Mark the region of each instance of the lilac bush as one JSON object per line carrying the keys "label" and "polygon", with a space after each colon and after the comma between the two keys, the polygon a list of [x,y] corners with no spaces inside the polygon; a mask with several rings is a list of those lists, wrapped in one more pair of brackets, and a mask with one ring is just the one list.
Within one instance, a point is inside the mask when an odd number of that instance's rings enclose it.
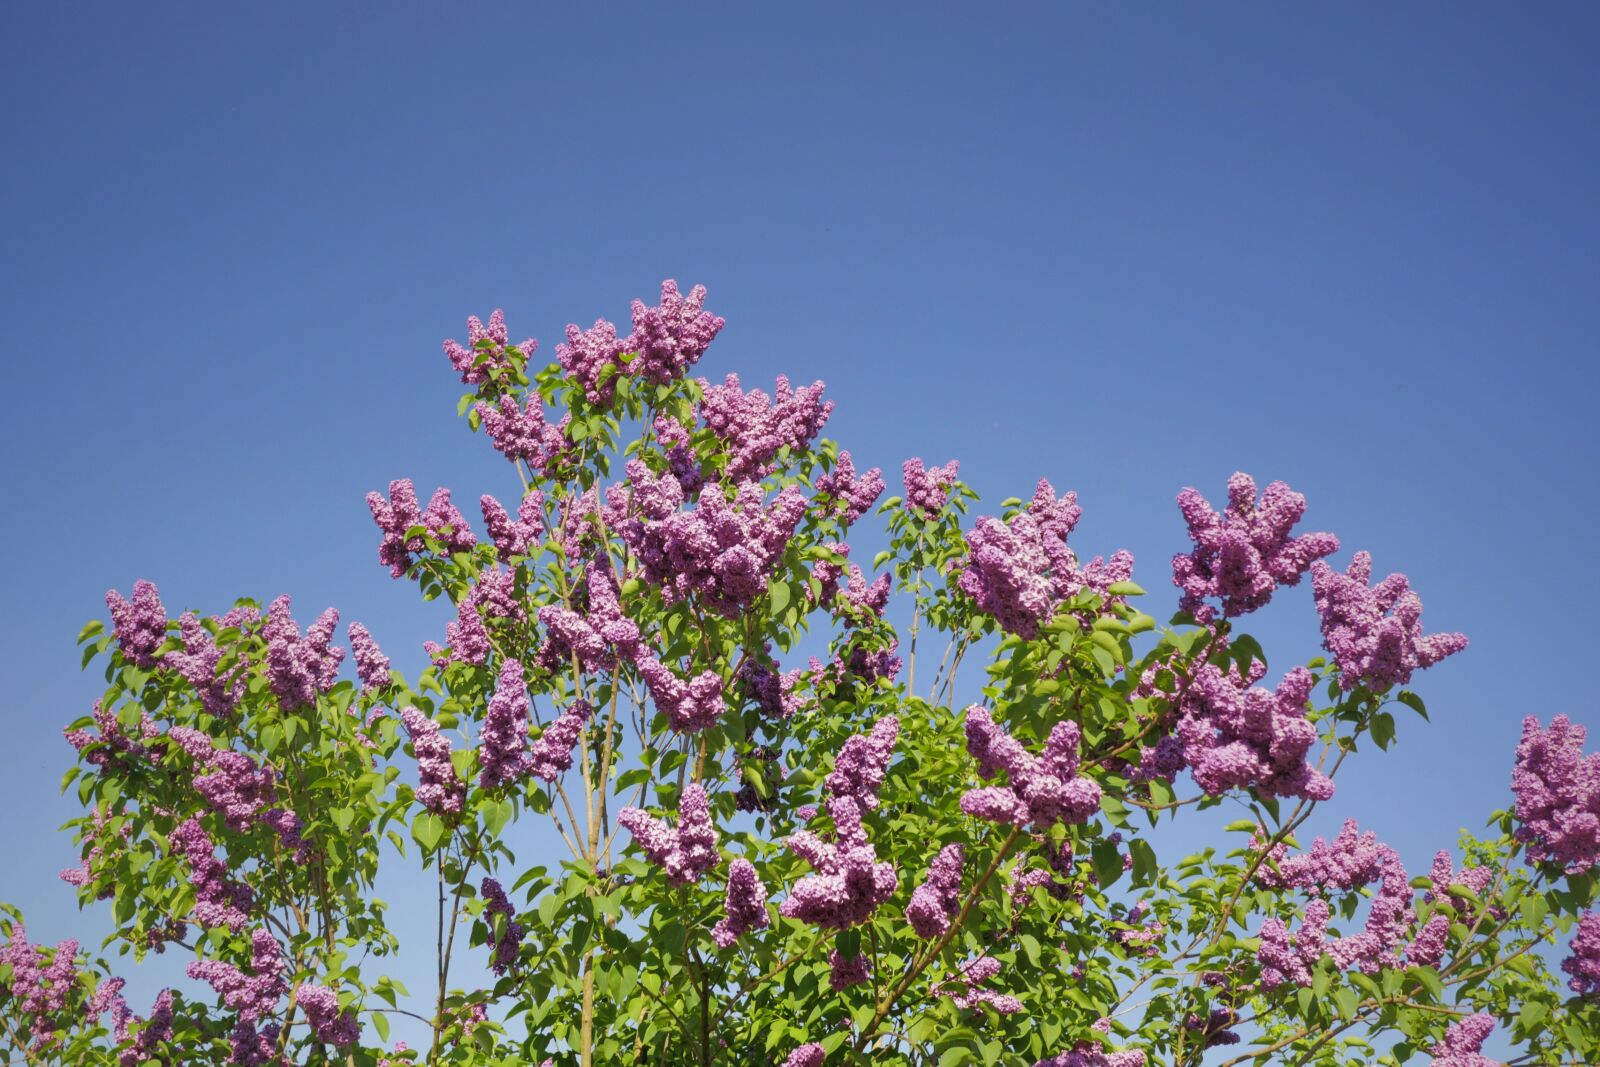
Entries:
{"label": "lilac bush", "polygon": [[[822,436],[836,405],[822,386],[694,376],[725,321],[669,280],[656,303],[632,302],[627,325],[568,326],[548,366],[494,313],[442,347],[468,427],[483,434],[506,481],[467,518],[446,485],[423,500],[404,476],[367,496],[379,568],[451,606],[442,634],[408,657],[329,607],[302,629],[286,597],[170,616],[155,585],[139,579],[80,635],[108,688],[64,733],[77,760],[64,781],[85,812],[72,825],[82,856],[60,883],[114,924],[115,966],[73,940],[37,946],[13,909],[0,911],[0,1041],[12,1062],[78,1064],[384,1065],[823,1064],[1237,1067],[1248,1062],[1483,1065],[1490,1039],[1517,1048],[1515,1064],[1600,1063],[1600,755],[1567,717],[1531,718],[1506,762],[1506,809],[1411,871],[1377,825],[1301,842],[1347,760],[1393,746],[1403,710],[1428,713],[1412,682],[1468,645],[1462,634],[1423,632],[1420,599],[1402,574],[1372,584],[1367,552],[1336,566],[1337,537],[1303,530],[1311,503],[1284,483],[1232,475],[1221,511],[1187,487],[1171,526],[1176,613],[1157,620],[1127,551],[1089,552],[1077,528],[1091,502],[1036,478],[1030,495],[981,511],[956,462],[902,461],[900,495],[870,466]],[[400,944],[375,886],[379,869],[430,894],[429,987],[410,991],[391,975]],[[1318,626],[1328,656],[1272,674],[1245,622],[1270,600]],[[152,952],[176,956],[184,976],[140,1015],[127,1003],[125,978]],[[1187,852],[1150,828],[1181,819],[1198,844]],[[393,1040],[400,1019],[424,1040]]]}

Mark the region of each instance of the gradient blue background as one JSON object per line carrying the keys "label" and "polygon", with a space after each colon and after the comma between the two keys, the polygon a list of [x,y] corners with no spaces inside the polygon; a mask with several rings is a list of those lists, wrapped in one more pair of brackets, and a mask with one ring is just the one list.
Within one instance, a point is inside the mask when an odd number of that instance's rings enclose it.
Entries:
{"label": "gradient blue background", "polygon": [[[1352,762],[1319,825],[1352,815],[1398,846],[1414,869],[1503,802],[1521,716],[1562,712],[1600,728],[1593,699],[1596,349],[1600,296],[1600,16],[1592,5],[1360,5],[1336,13],[1262,4],[1122,11],[1070,5],[601,8],[378,4],[216,11],[205,5],[7,5],[0,14],[5,412],[0,424],[10,543],[0,628],[4,697],[0,806],[8,818],[0,897],[24,905],[36,940],[104,933],[103,911],[80,915],[54,871],[75,861],[56,784],[71,755],[59,732],[98,692],[71,640],[111,587],[153,578],[173,612],[290,592],[304,620],[330,602],[369,626],[408,673],[445,616],[379,567],[363,494],[402,474],[459,494],[510,493],[510,470],[452,415],[458,389],[438,349],[468,315],[504,306],[514,335],[536,334],[549,354],[566,323],[618,318],[665,277],[706,284],[728,324],[700,371],[825,379],[839,407],[827,430],[864,461],[893,470],[906,455],[962,459],[964,476],[993,502],[1043,476],[1081,493],[1080,550],[1132,549],[1161,609],[1172,604],[1166,560],[1186,543],[1173,495],[1190,483],[1217,499],[1235,468],[1289,481],[1312,499],[1308,521],[1413,577],[1431,628],[1468,631],[1472,649],[1418,680],[1435,720],[1402,719],[1398,752]],[[1256,623],[1278,671],[1317,649],[1309,589],[1285,593]],[[421,896],[400,885],[391,896],[402,936],[431,940]],[[137,1010],[174,969],[172,960],[133,978]]]}

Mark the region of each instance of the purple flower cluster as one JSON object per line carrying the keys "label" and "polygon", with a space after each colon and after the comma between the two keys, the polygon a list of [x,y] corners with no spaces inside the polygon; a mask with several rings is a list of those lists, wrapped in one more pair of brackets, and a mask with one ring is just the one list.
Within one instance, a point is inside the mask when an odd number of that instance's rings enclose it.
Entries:
{"label": "purple flower cluster", "polygon": [[1570,976],[1568,987],[1581,997],[1600,997],[1600,912],[1588,912],[1580,918],[1576,934],[1569,944],[1571,956],[1562,962],[1562,970]]}
{"label": "purple flower cluster", "polygon": [[331,643],[338,621],[338,612],[332,608],[325,610],[302,636],[290,613],[290,598],[285,594],[272,602],[262,631],[268,645],[266,664],[269,685],[287,709],[315,704],[318,693],[332,690],[346,650]]}
{"label": "purple flower cluster", "polygon": [[583,583],[587,599],[587,611],[579,612],[557,604],[539,608],[538,617],[546,629],[546,639],[539,653],[539,664],[551,670],[562,670],[575,655],[583,672],[614,670],[619,660],[634,662],[641,654],[639,628],[624,613],[609,562],[603,559],[588,565]]}
{"label": "purple flower cluster", "polygon": [[1173,581],[1183,592],[1181,607],[1197,617],[1210,618],[1211,609],[1203,604],[1204,598],[1220,598],[1225,617],[1237,617],[1266,605],[1279,585],[1294,586],[1314,561],[1338,551],[1339,541],[1329,532],[1291,536],[1292,529],[1305,513],[1307,499],[1282,482],[1272,482],[1257,500],[1255,481],[1248,475],[1237,471],[1228,481],[1229,504],[1220,515],[1194,487],[1185,488],[1177,498],[1195,547],[1190,554],[1173,558]]}
{"label": "purple flower cluster", "polygon": [[708,797],[699,783],[685,785],[679,801],[678,826],[674,829],[663,820],[639,808],[626,807],[618,815],[618,823],[627,828],[650,860],[663,868],[671,885],[684,885],[696,882],[704,872],[717,864],[716,832],[711,820]]}
{"label": "purple flower cluster", "polygon": [[1430,900],[1449,902],[1457,913],[1470,914],[1474,906],[1468,901],[1450,896],[1448,890],[1453,885],[1463,885],[1476,895],[1481,895],[1493,880],[1494,869],[1490,867],[1474,867],[1456,871],[1449,850],[1440,850],[1436,854],[1430,873],[1431,885]]}
{"label": "purple flower cluster", "polygon": [[918,937],[931,940],[941,936],[948,930],[950,921],[959,910],[964,850],[962,844],[954,843],[942,848],[930,866],[925,879],[913,892],[905,913],[908,921]]}
{"label": "purple flower cluster", "polygon": [[843,616],[846,627],[854,627],[882,616],[890,596],[890,575],[885,573],[869,584],[859,566],[852,563],[849,567],[849,577],[847,587],[843,595],[845,610]]}
{"label": "purple flower cluster", "polygon": [[259,812],[276,800],[275,776],[271,769],[259,767],[248,755],[231,750],[214,748],[210,736],[190,728],[173,726],[168,735],[194,762],[196,771],[206,771],[193,778],[196,791],[220,814],[231,829],[242,832],[258,819]]}
{"label": "purple flower cluster", "polygon": [[222,660],[222,652],[198,615],[192,612],[187,612],[178,619],[184,649],[167,653],[163,658],[163,665],[174,670],[195,689],[205,713],[219,717],[229,715],[246,691],[245,664],[241,663],[225,676],[219,677],[216,671]]}
{"label": "purple flower cluster", "polygon": [[1082,1041],[1072,1049],[1037,1062],[1033,1067],[1146,1067],[1146,1054],[1140,1050],[1126,1050],[1108,1053],[1097,1044]]}
{"label": "purple flower cluster", "polygon": [[240,1021],[252,1025],[275,1010],[278,1000],[289,991],[284,975],[285,965],[279,944],[268,931],[257,928],[251,934],[252,953],[248,973],[234,965],[221,960],[196,960],[187,965],[186,973],[190,978],[207,982],[222,999],[224,1006],[237,1014]]}
{"label": "purple flower cluster", "polygon": [[785,1061],[783,1067],[822,1067],[826,1058],[826,1051],[820,1043],[813,1042],[802,1045],[793,1050]]}
{"label": "purple flower cluster", "polygon": [[547,726],[532,746],[530,754],[530,771],[536,777],[548,782],[556,782],[572,765],[574,748],[593,712],[592,706],[586,701],[579,699]]}
{"label": "purple flower cluster", "polygon": [[514,520],[494,496],[485,494],[480,499],[480,505],[485,521],[487,532],[502,562],[509,562],[513,557],[530,555],[535,544],[544,532],[544,493],[534,488],[526,494],[519,504],[517,516]]}
{"label": "purple flower cluster", "polygon": [[1001,969],[1000,962],[992,957],[983,956],[972,961],[950,978],[936,984],[934,991],[936,995],[950,998],[955,1007],[964,1010],[986,1004],[1002,1015],[1010,1015],[1021,1011],[1024,1007],[1018,998],[986,988],[983,984],[998,975]]}
{"label": "purple flower cluster", "polygon": [[1482,1055],[1480,1047],[1494,1029],[1494,1018],[1487,1013],[1477,1013],[1463,1019],[1449,1027],[1444,1038],[1429,1050],[1433,1067],[1501,1067],[1500,1062]]}
{"label": "purple flower cluster", "polygon": [[1150,777],[1174,772],[1177,766],[1188,765],[1201,789],[1211,796],[1220,796],[1234,788],[1253,788],[1263,795],[1325,800],[1333,795],[1333,781],[1308,763],[1308,755],[1317,738],[1316,728],[1305,713],[1315,679],[1307,669],[1298,666],[1286,674],[1275,691],[1253,685],[1266,671],[1261,661],[1253,661],[1247,674],[1205,663],[1196,667],[1175,701],[1179,717],[1173,745],[1146,751],[1143,758]]}
{"label": "purple flower cluster", "polygon": [[156,665],[155,653],[165,639],[168,620],[156,586],[148,580],[140,579],[134,583],[131,600],[125,600],[117,590],[107,591],[106,600],[113,621],[113,630],[123,655],[136,666],[146,670]]}
{"label": "purple flower cluster", "polygon": [[79,753],[85,763],[98,768],[119,767],[149,754],[145,742],[161,735],[161,730],[149,714],[141,709],[137,738],[124,729],[115,712],[104,707],[102,702],[97,700],[90,711],[99,733],[93,733],[83,729],[67,729],[64,733],[65,738]]}
{"label": "purple flower cluster", "polygon": [[878,719],[869,733],[855,735],[848,739],[839,751],[833,769],[824,780],[825,789],[834,796],[851,797],[865,810],[875,810],[880,806],[877,794],[885,778],[899,731],[899,719],[890,713]]}
{"label": "purple flower cluster", "polygon": [[439,733],[439,725],[413,706],[401,710],[402,721],[409,734],[418,764],[419,776],[416,798],[428,810],[438,813],[460,813],[465,799],[465,786],[453,766],[450,741]]}
{"label": "purple flower cluster", "polygon": [[638,459],[626,464],[636,514],[622,523],[619,531],[642,565],[644,579],[660,587],[669,603],[694,597],[710,610],[732,619],[765,594],[774,570],[808,505],[798,488],[788,485],[768,503],[759,482],[740,483],[731,502],[720,485],[708,484],[701,489],[695,509],[679,512],[683,490],[670,475],[654,476]]}
{"label": "purple flower cluster", "polygon": [[1039,625],[1050,618],[1061,601],[1090,588],[1106,597],[1110,584],[1131,579],[1133,560],[1131,554],[1120,550],[1109,562],[1097,557],[1082,567],[1066,541],[1082,515],[1073,491],[1058,499],[1049,481],[1041,479],[1027,508],[1005,521],[985,516],[965,536],[969,554],[957,577],[957,584],[982,611],[994,617],[1002,629],[1029,640],[1037,635]]}
{"label": "purple flower cluster", "polygon": [[44,948],[33,946],[28,942],[24,925],[19,921],[12,925],[6,946],[0,948],[0,965],[10,964],[12,970],[8,989],[0,986],[16,1003],[13,1010],[22,1015],[33,1017],[31,1032],[34,1050],[44,1050],[59,1040],[57,1030],[69,998],[79,981],[76,965],[78,942],[70,939],[57,943],[52,957]]}
{"label": "purple flower cluster", "polygon": [[960,461],[952,460],[942,467],[925,468],[921,458],[910,458],[903,463],[902,471],[905,488],[905,506],[915,515],[923,519],[930,518],[942,510],[948,500],[950,490],[958,475]]}
{"label": "purple flower cluster", "polygon": [[383,534],[379,549],[379,563],[389,567],[394,578],[404,577],[415,556],[424,551],[425,545],[421,537],[407,538],[407,531],[416,526],[424,527],[429,536],[442,543],[448,553],[468,551],[476,544],[476,540],[462,513],[452,504],[450,491],[442,487],[436,490],[425,509],[421,508],[411,479],[398,479],[390,483],[388,500],[376,492],[369,493],[366,499],[373,517]]}
{"label": "purple flower cluster", "polygon": [[534,391],[523,405],[512,395],[502,396],[497,405],[479,401],[475,406],[475,411],[494,448],[511,461],[524,460],[534,471],[550,473],[557,467],[570,451],[570,443],[566,432],[570,424],[570,415],[564,416],[557,425],[546,422],[542,398]]}
{"label": "purple flower cluster", "polygon": [[[701,356],[723,326],[724,320],[703,310],[706,289],[696,285],[686,297],[681,295],[674,280],[663,281],[660,304],[652,308],[635,299],[632,305],[633,333],[620,339],[613,324],[601,318],[587,332],[569,324],[565,343],[557,345],[557,358],[565,373],[582,389],[591,404],[605,405],[611,403],[618,374],[631,374],[654,384],[665,384],[682,376]],[[624,356],[631,353],[635,356],[625,363]]]}
{"label": "purple flower cluster", "polygon": [[194,920],[207,927],[225,926],[236,932],[248,922],[248,913],[253,905],[253,894],[248,887],[227,879],[228,869],[214,854],[214,845],[197,818],[190,818],[175,828],[169,838],[171,848],[184,857],[190,868],[189,881],[195,891]]}
{"label": "purple flower cluster", "polygon": [[890,898],[898,887],[898,876],[892,864],[877,861],[875,848],[867,839],[858,802],[853,796],[832,796],[826,805],[834,823],[836,841],[829,843],[808,829],[799,831],[785,839],[785,846],[812,866],[815,872],[800,878],[780,908],[780,915],[830,929],[844,929],[867,920],[878,906]]}
{"label": "purple flower cluster", "polygon": [[845,525],[854,523],[873,506],[886,488],[881,469],[875,467],[858,477],[850,451],[840,451],[834,470],[816,478],[815,488],[825,499],[830,508],[837,508]]}
{"label": "purple flower cluster", "polygon": [[364,693],[373,693],[386,688],[391,684],[390,668],[391,664],[365,626],[359,623],[351,623],[348,630],[358,678]]}
{"label": "purple flower cluster", "polygon": [[489,701],[483,725],[479,754],[480,770],[480,785],[487,789],[517,780],[530,772],[534,764],[529,748],[528,730],[530,715],[530,704],[520,661],[507,658],[502,664],[494,694]]}
{"label": "purple flower cluster", "polygon": [[1414,670],[1428,667],[1468,646],[1468,638],[1459,632],[1423,635],[1420,620],[1423,605],[1403,574],[1392,574],[1369,589],[1372,567],[1371,554],[1358,551],[1344,575],[1319,560],[1311,566],[1313,587],[1325,646],[1336,662],[1344,689],[1362,685],[1377,692],[1408,683]]}
{"label": "purple flower cluster", "polygon": [[306,1019],[315,1040],[340,1047],[352,1044],[359,1035],[359,1027],[352,1010],[340,1011],[337,994],[325,987],[305,982],[296,989],[296,1002],[306,1015]]}
{"label": "purple flower cluster", "polygon": [[1587,730],[1560,714],[1545,730],[1533,716],[1525,718],[1512,778],[1515,817],[1520,822],[1516,837],[1527,844],[1527,857],[1531,863],[1554,862],[1576,875],[1600,865],[1600,752],[1583,755]]}
{"label": "purple flower cluster", "polygon": [[[486,903],[486,921],[491,928],[492,969],[496,975],[504,975],[517,961],[522,940],[526,933],[524,925],[516,921],[516,913],[499,882],[492,878],[484,877],[479,890]],[[503,924],[497,936],[495,931],[495,916],[499,916]]]}
{"label": "purple flower cluster", "polygon": [[872,972],[871,962],[864,952],[849,956],[835,949],[829,953],[830,970],[829,983],[830,990],[836,993],[871,980]]}
{"label": "purple flower cluster", "polygon": [[778,720],[788,720],[802,705],[802,697],[794,692],[803,674],[799,669],[780,672],[776,666],[751,657],[746,659],[738,669],[737,676],[743,685],[744,691],[760,708],[765,715]]}
{"label": "purple flower cluster", "polygon": [[635,665],[657,707],[665,714],[674,729],[688,733],[696,732],[715,726],[726,710],[722,679],[715,671],[705,670],[686,682],[653,656],[642,655]]}
{"label": "purple flower cluster", "polygon": [[772,398],[759,388],[744,393],[737,374],[729,374],[723,385],[713,385],[701,378],[703,393],[699,412],[710,430],[729,445],[730,459],[723,476],[730,482],[756,481],[771,473],[776,456],[786,448],[794,452],[804,451],[820,432],[834,408],[832,401],[822,401],[823,382],[795,390],[786,376],[779,375]]}
{"label": "purple flower cluster", "polygon": [[1005,771],[1010,785],[975,788],[964,794],[959,804],[967,815],[1017,827],[1030,823],[1043,830],[1061,820],[1079,824],[1098,812],[1102,791],[1094,780],[1078,775],[1080,731],[1076,723],[1065,721],[1057,723],[1049,735],[1042,756],[1035,757],[1005,731],[982,705],[972,705],[966,710],[965,725],[968,752],[978,761],[978,772],[986,781]]}
{"label": "purple flower cluster", "polygon": [[[488,380],[491,369],[506,370],[513,365],[512,353],[508,351],[508,334],[502,309],[497,309],[491,313],[487,325],[474,316],[467,319],[468,341],[466,347],[451,338],[443,342],[444,353],[465,384],[478,385]],[[537,341],[530,338],[516,346],[524,359],[537,349]]]}
{"label": "purple flower cluster", "polygon": [[741,858],[731,861],[727,885],[723,918],[716,923],[712,930],[712,939],[719,948],[725,949],[731,947],[739,937],[749,930],[766,928],[769,924],[769,917],[766,909],[767,891],[754,866],[747,860]]}

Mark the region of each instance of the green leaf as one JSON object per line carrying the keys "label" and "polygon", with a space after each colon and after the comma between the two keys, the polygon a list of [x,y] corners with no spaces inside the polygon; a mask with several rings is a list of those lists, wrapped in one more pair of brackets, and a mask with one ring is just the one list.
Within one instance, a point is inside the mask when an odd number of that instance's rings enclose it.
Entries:
{"label": "green leaf", "polygon": [[375,1010],[372,1014],[372,1023],[381,1041],[387,1043],[389,1039],[390,1029],[390,1024],[386,1014]]}
{"label": "green leaf", "polygon": [[423,812],[412,821],[411,831],[413,837],[425,851],[432,851],[444,836],[445,828],[443,821],[437,816],[431,813]]}
{"label": "green leaf", "polygon": [[1129,581],[1120,581],[1113,583],[1107,587],[1107,591],[1110,595],[1131,596],[1145,595],[1145,590],[1135,582]]}
{"label": "green leaf", "polygon": [[780,580],[774,580],[769,586],[769,616],[774,617],[780,616],[789,603],[791,598],[791,592],[788,584]]}
{"label": "green leaf", "polygon": [[1333,998],[1340,1016],[1343,1020],[1348,1021],[1353,1018],[1360,1001],[1360,997],[1354,989],[1347,987],[1342,987],[1333,993]]}
{"label": "green leaf", "polygon": [[1387,750],[1395,735],[1395,724],[1393,716],[1387,712],[1377,712],[1371,720],[1371,732],[1374,740],[1381,749]]}
{"label": "green leaf", "polygon": [[1123,859],[1116,846],[1108,841],[1098,841],[1093,846],[1091,852],[1093,869],[1099,886],[1103,891],[1119,880],[1123,872]]}
{"label": "green leaf", "polygon": [[514,815],[514,803],[508,799],[503,799],[498,802],[486,805],[483,812],[485,825],[492,837],[498,837],[503,829]]}

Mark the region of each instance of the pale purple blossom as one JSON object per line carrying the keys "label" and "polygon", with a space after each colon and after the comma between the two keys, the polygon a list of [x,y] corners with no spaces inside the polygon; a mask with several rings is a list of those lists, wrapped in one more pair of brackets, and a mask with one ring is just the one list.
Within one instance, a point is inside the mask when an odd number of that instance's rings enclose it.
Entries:
{"label": "pale purple blossom", "polygon": [[1004,770],[1010,786],[970,789],[961,799],[962,810],[972,817],[1018,826],[1030,823],[1043,830],[1058,821],[1081,823],[1100,810],[1101,789],[1093,779],[1078,775],[1080,730],[1071,720],[1056,723],[1048,737],[1042,755],[1035,757],[998,725],[986,708],[975,704],[967,709],[965,723],[968,751],[978,762],[979,775],[988,780]]}
{"label": "pale purple blossom", "polygon": [[1600,864],[1600,752],[1583,754],[1587,730],[1560,714],[1544,729],[1533,715],[1525,718],[1512,778],[1515,816],[1520,824],[1516,836],[1527,845],[1527,858],[1532,863],[1552,862],[1577,875]]}
{"label": "pale purple blossom", "polygon": [[1562,970],[1570,976],[1567,986],[1581,997],[1600,998],[1600,912],[1587,912],[1580,918],[1575,935],[1569,944],[1571,954],[1562,964]]}
{"label": "pale purple blossom", "polygon": [[359,1027],[352,1010],[340,1011],[337,994],[325,987],[305,982],[296,989],[296,1002],[306,1015],[306,1019],[315,1040],[341,1047],[352,1044],[359,1035]]}
{"label": "pale purple blossom", "polygon": [[531,748],[531,774],[545,781],[554,782],[572,766],[574,749],[593,712],[592,706],[585,700],[579,699],[545,728]]}
{"label": "pale purple blossom", "polygon": [[1421,620],[1422,603],[1403,574],[1392,574],[1369,589],[1372,566],[1370,553],[1358,552],[1343,575],[1319,560],[1311,568],[1313,587],[1326,650],[1334,657],[1344,689],[1362,685],[1377,692],[1408,683],[1414,670],[1428,667],[1465,648],[1469,640],[1461,633],[1422,634]]}
{"label": "pale purple blossom", "polygon": [[711,821],[708,797],[699,783],[685,785],[679,801],[678,826],[674,828],[661,819],[639,808],[626,807],[618,815],[618,823],[628,829],[641,849],[651,861],[662,867],[671,885],[682,885],[694,883],[717,862],[716,831]]}
{"label": "pale purple blossom", "polygon": [[837,993],[870,980],[872,972],[871,962],[865,953],[847,955],[837,950],[832,950],[828,956],[830,966],[829,983],[830,990]]}
{"label": "pale purple blossom", "polygon": [[730,948],[746,931],[767,928],[770,920],[766,909],[767,891],[754,866],[747,860],[739,858],[730,863],[724,907],[724,917],[714,925],[711,936],[715,944],[722,949]]}
{"label": "pale purple blossom", "polygon": [[914,891],[906,910],[906,918],[919,938],[932,939],[942,936],[948,929],[950,921],[959,910],[962,870],[965,853],[962,844],[954,843],[943,847],[930,866],[925,879]]}
{"label": "pale purple blossom", "polygon": [[[486,903],[485,911],[486,921],[491,929],[492,969],[496,975],[504,975],[517,961],[522,940],[526,933],[526,927],[516,920],[516,913],[499,882],[493,878],[484,877],[479,890]],[[499,934],[494,932],[499,924]]]}
{"label": "pale purple blossom", "polygon": [[879,805],[878,792],[884,781],[898,735],[900,726],[898,718],[889,713],[878,719],[868,733],[851,736],[839,750],[833,769],[824,780],[825,789],[832,795],[853,797],[865,810],[876,810]]}
{"label": "pale purple blossom", "polygon": [[529,773],[533,766],[528,735],[530,704],[521,664],[517,660],[508,658],[502,663],[494,693],[489,700],[483,724],[479,754],[480,772],[479,784],[487,789],[513,782]]}
{"label": "pale purple blossom", "polygon": [[519,503],[517,516],[514,520],[494,496],[486,494],[480,498],[480,505],[485,521],[486,529],[501,562],[509,562],[513,557],[531,555],[535,544],[544,532],[544,493],[538,489],[531,489]]}
{"label": "pale purple blossom", "polygon": [[660,303],[653,308],[636,299],[631,306],[633,330],[624,343],[623,351],[636,354],[627,371],[652,384],[667,384],[680,378],[697,362],[725,324],[725,320],[704,310],[706,287],[695,285],[686,296],[681,295],[675,280],[662,281]]}
{"label": "pale purple blossom", "polygon": [[465,799],[465,784],[456,773],[452,760],[450,741],[439,733],[439,725],[415,707],[401,709],[402,721],[408,732],[418,764],[419,776],[416,798],[428,810],[438,813],[460,813]]}
{"label": "pale purple blossom", "polygon": [[921,458],[910,458],[902,464],[902,473],[906,490],[904,500],[905,506],[915,515],[923,519],[930,518],[942,510],[947,502],[950,490],[958,475],[960,461],[952,460],[942,467],[925,468]]}
{"label": "pale purple blossom", "polygon": [[390,663],[366,627],[359,623],[351,623],[348,632],[358,677],[364,693],[373,693],[386,688],[391,684]]}
{"label": "pale purple blossom", "polygon": [[[452,339],[443,341],[444,354],[454,369],[459,373],[464,384],[477,385],[489,380],[491,370],[507,370],[513,365],[513,356],[509,349],[509,336],[505,325],[503,309],[495,309],[486,324],[473,315],[467,319],[468,341],[465,346]],[[524,359],[536,350],[538,341],[528,338],[516,347]]]}
{"label": "pale purple blossom", "polygon": [[225,926],[236,932],[247,923],[254,900],[250,888],[227,878],[228,869],[215,855],[213,842],[205,832],[197,818],[190,818],[176,827],[169,836],[169,845],[174,852],[182,855],[190,868],[189,882],[195,889],[194,920],[208,927]]}
{"label": "pale purple blossom", "polygon": [[834,470],[816,478],[815,487],[819,494],[825,494],[831,507],[839,509],[844,525],[852,524],[871,508],[886,488],[881,469],[875,467],[858,477],[850,451],[840,451]]}
{"label": "pale purple blossom", "polygon": [[285,595],[272,601],[262,633],[267,642],[267,674],[270,687],[287,710],[315,704],[318,694],[328,692],[336,684],[338,671],[345,654],[344,648],[331,644],[338,620],[338,612],[330,607],[318,617],[302,636],[290,613],[290,598]]}
{"label": "pale purple blossom", "polygon": [[237,1015],[242,1023],[252,1024],[275,1012],[278,1000],[289,991],[284,975],[286,969],[279,943],[268,931],[258,928],[251,933],[252,954],[247,972],[227,962],[218,960],[197,960],[188,964],[186,972],[190,978],[207,982],[221,998],[224,1006]]}
{"label": "pale purple blossom", "polygon": [[785,839],[784,846],[806,861],[815,869],[796,883],[779,909],[782,916],[830,929],[844,929],[864,921],[895,892],[899,880],[892,863],[878,862],[874,846],[868,841],[861,820],[861,807],[853,796],[833,796],[826,803],[835,826],[835,841],[828,842],[809,830],[801,830]]}
{"label": "pale purple blossom", "polygon": [[148,669],[156,665],[155,653],[165,639],[168,620],[156,587],[151,581],[140,579],[134,583],[131,600],[125,599],[115,590],[107,591],[106,600],[113,621],[113,631],[123,655],[138,668]]}
{"label": "pale purple blossom", "polygon": [[821,431],[834,407],[831,401],[822,401],[823,383],[819,381],[796,390],[786,376],[778,375],[773,397],[758,388],[745,393],[736,374],[729,374],[723,385],[713,385],[702,378],[701,416],[710,430],[729,445],[730,458],[723,476],[730,482],[756,481],[771,473],[775,460],[785,448],[792,452],[803,452]]}
{"label": "pale purple blossom", "polygon": [[1501,1067],[1501,1063],[1481,1054],[1482,1045],[1494,1028],[1494,1019],[1490,1014],[1481,1012],[1462,1019],[1449,1027],[1444,1038],[1429,1050],[1433,1067]]}

